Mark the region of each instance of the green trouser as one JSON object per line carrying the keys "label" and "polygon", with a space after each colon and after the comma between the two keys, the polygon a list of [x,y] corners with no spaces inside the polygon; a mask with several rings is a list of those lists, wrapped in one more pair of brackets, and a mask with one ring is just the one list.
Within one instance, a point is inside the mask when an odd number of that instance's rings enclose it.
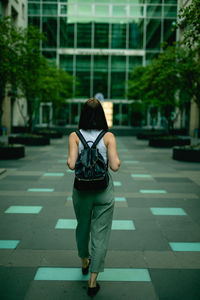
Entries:
{"label": "green trouser", "polygon": [[98,191],[79,191],[74,188],[73,191],[73,203],[76,216],[77,220],[76,237],[77,246],[78,250],[78,255],[82,258],[86,258],[90,257],[89,245],[90,239],[90,233],[91,235],[91,261],[90,272],[104,272],[104,263],[109,241],[112,223],[113,214],[114,208],[114,190],[111,175],[110,178],[108,187],[104,190]]}

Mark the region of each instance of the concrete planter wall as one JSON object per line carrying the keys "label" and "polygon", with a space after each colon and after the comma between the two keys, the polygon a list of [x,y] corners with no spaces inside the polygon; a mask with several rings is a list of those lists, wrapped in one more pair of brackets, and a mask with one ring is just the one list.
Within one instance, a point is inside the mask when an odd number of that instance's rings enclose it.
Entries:
{"label": "concrete planter wall", "polygon": [[180,138],[176,137],[178,138],[154,138],[149,140],[149,146],[153,147],[164,148],[170,148],[176,146],[190,145],[190,139],[184,139]]}
{"label": "concrete planter wall", "polygon": [[173,150],[173,159],[176,160],[192,162],[200,162],[200,149],[195,149],[179,147],[174,147]]}
{"label": "concrete planter wall", "polygon": [[14,145],[14,143],[11,147],[11,145],[0,146],[0,159],[4,160],[5,159],[16,159],[21,158],[25,156],[25,147],[22,145]]}
{"label": "concrete planter wall", "polygon": [[49,145],[50,143],[50,139],[47,137],[40,136],[36,137],[29,136],[31,137],[15,136],[17,137],[10,136],[8,139],[9,143],[12,144],[21,144],[29,146],[36,146]]}
{"label": "concrete planter wall", "polygon": [[49,131],[39,131],[37,132],[36,130],[36,134],[38,134],[44,137],[51,138],[49,139],[53,138],[52,139],[56,138],[54,139],[58,138],[62,138],[63,134],[62,132],[51,131],[47,132]]}

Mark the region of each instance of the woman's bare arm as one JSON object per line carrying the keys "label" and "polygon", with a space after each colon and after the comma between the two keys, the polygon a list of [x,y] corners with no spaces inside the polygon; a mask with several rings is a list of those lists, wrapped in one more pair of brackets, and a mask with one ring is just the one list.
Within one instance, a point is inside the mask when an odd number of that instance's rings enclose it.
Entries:
{"label": "woman's bare arm", "polygon": [[75,132],[74,132],[70,134],[68,144],[68,155],[67,164],[70,169],[73,170],[75,169],[75,165],[78,155],[78,144],[79,140]]}
{"label": "woman's bare arm", "polygon": [[108,162],[111,169],[111,170],[115,172],[118,171],[118,170],[120,166],[120,161],[117,152],[117,147],[116,140],[114,136],[111,132],[107,132],[109,133],[106,133],[103,139],[108,151]]}

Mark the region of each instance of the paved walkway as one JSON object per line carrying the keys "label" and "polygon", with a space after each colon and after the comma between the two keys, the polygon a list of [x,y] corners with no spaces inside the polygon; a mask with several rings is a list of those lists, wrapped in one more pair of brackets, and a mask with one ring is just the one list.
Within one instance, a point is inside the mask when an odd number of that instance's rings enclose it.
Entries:
{"label": "paved walkway", "polygon": [[[157,299],[166,300],[195,300],[200,299],[200,164],[175,161],[171,159],[171,149],[159,149],[149,148],[146,141],[139,141],[132,137],[121,137],[117,139],[121,164],[121,168],[118,174],[112,173],[115,185],[116,204],[109,249],[105,266],[106,270],[99,278],[101,289],[95,299],[136,300],[153,300]],[[0,168],[7,170],[0,175],[0,300],[17,299],[36,300],[57,300],[61,299],[74,300],[81,300],[88,299],[86,292],[87,278],[81,277],[80,264],[76,249],[75,238],[75,230],[76,222],[71,199],[71,193],[74,173],[66,169],[67,142],[65,138],[58,140],[52,140],[51,145],[43,147],[26,147],[26,157],[18,160],[0,162]]]}

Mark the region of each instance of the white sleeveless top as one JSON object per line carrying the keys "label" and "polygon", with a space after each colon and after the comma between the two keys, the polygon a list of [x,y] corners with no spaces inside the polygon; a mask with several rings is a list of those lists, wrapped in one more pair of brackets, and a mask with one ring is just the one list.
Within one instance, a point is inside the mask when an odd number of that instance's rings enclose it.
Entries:
{"label": "white sleeveless top", "polygon": [[[85,139],[88,143],[88,147],[89,146],[91,147],[93,143],[102,130],[86,130],[80,129],[80,131]],[[97,145],[97,148],[103,157],[105,161],[106,164],[108,159],[107,156],[107,149],[103,140],[103,138],[102,138]],[[81,141],[79,143],[79,154],[84,147]]]}

